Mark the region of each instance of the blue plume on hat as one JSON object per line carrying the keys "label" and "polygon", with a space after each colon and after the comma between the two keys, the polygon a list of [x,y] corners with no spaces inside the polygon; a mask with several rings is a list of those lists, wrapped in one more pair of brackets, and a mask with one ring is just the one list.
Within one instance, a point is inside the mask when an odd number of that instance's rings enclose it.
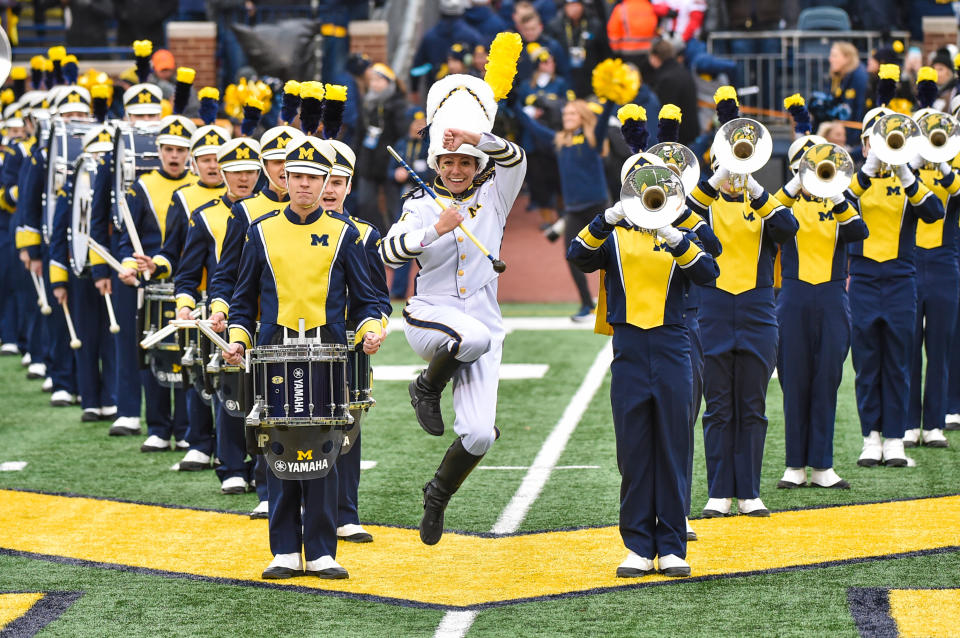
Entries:
{"label": "blue plume on hat", "polygon": [[205,125],[210,125],[214,123],[219,110],[219,90],[212,87],[204,87],[198,94],[200,103],[198,115]]}
{"label": "blue plume on hat", "polygon": [[285,82],[281,103],[281,120],[286,123],[292,122],[296,117],[301,105],[300,88],[300,83],[293,80]]}
{"label": "blue plume on hat", "polygon": [[808,135],[812,133],[812,126],[810,116],[803,97],[799,94],[795,94],[788,97],[784,100],[784,106],[788,111],[794,120],[796,133],[800,135]]}
{"label": "blue plume on hat", "polygon": [[618,109],[617,116],[621,123],[621,132],[626,143],[630,149],[632,154],[636,154],[645,150],[649,135],[649,133],[646,128],[646,113],[644,108],[634,104],[628,104]]}
{"label": "blue plume on hat", "polygon": [[91,88],[92,104],[92,111],[96,120],[101,123],[105,122],[108,109],[108,99],[110,92],[110,88],[106,85],[97,85]]}
{"label": "blue plume on hat", "polygon": [[317,129],[321,121],[322,112],[323,86],[318,82],[305,82],[301,84],[301,102],[300,111],[301,129],[308,135],[312,135]]}
{"label": "blue plume on hat", "polygon": [[243,108],[244,117],[241,123],[241,135],[245,137],[250,137],[258,125],[262,115],[263,107],[262,103],[251,97],[247,101]]}
{"label": "blue plume on hat", "polygon": [[668,142],[675,143],[679,141],[679,131],[682,112],[678,106],[671,104],[664,104],[658,115],[658,129],[657,138],[658,142]]}
{"label": "blue plume on hat", "polygon": [[76,84],[79,76],[79,72],[77,63],[71,60],[62,65],[62,69],[66,84],[72,85]]}
{"label": "blue plume on hat", "polygon": [[347,86],[327,84],[325,88],[325,97],[323,101],[322,122],[323,120],[323,133],[325,139],[335,139],[341,128],[347,95]]}
{"label": "blue plume on hat", "polygon": [[173,113],[177,115],[182,114],[189,101],[193,82],[195,78],[195,70],[185,67],[181,67],[177,69],[173,105]]}

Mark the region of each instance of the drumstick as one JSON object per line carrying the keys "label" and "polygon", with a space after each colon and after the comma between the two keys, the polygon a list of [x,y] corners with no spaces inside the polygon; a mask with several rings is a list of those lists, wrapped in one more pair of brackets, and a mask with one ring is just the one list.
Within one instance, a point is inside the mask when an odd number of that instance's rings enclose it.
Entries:
{"label": "drumstick", "polygon": [[109,331],[114,334],[118,333],[121,330],[116,320],[110,292],[104,294],[104,295],[109,321]]}
{"label": "drumstick", "polygon": [[[117,200],[118,207],[130,238],[135,254],[144,254],[142,245],[130,211],[126,201],[125,196],[119,196]],[[150,281],[150,271],[144,271],[143,274],[145,280]]]}
{"label": "drumstick", "polygon": [[62,308],[70,337],[70,347],[75,350],[81,348],[82,343],[78,338],[76,334],[69,308],[67,303],[63,303]]}
{"label": "drumstick", "polygon": [[[409,174],[416,184],[422,188],[429,195],[442,211],[444,208],[437,195],[416,173],[391,146],[387,146],[388,151]],[[491,262],[495,271],[499,273],[505,272],[506,266],[504,262],[493,257],[487,249],[472,232],[461,224],[458,225],[462,231],[481,251]]]}
{"label": "drumstick", "polygon": [[[87,238],[89,247],[95,252],[103,258],[107,265],[114,269],[116,272],[121,273],[126,270],[112,255],[108,250],[88,235]],[[135,281],[134,285],[139,287],[139,281]]]}
{"label": "drumstick", "polygon": [[140,343],[141,348],[145,349],[149,349],[180,328],[172,322],[141,340]]}
{"label": "drumstick", "polygon": [[31,277],[38,295],[38,300],[37,302],[41,309],[41,313],[44,315],[49,315],[53,312],[49,304],[47,298],[44,284],[41,276],[31,271]]}
{"label": "drumstick", "polygon": [[230,346],[216,331],[214,331],[209,321],[197,321],[196,325],[199,330],[209,338],[211,342],[225,352],[229,350]]}

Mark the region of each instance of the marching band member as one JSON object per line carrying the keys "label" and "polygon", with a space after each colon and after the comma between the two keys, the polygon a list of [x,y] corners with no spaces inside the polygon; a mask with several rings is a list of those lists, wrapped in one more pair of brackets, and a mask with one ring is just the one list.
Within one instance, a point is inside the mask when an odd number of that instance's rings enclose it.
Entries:
{"label": "marching band member", "polygon": [[[120,330],[117,336],[117,373],[113,382],[117,403],[116,418],[109,429],[109,436],[139,435],[141,431],[140,421],[142,384],[139,365],[140,351],[136,316],[137,312],[137,290],[129,285],[121,285],[119,274],[114,272],[97,256],[91,258],[93,281],[102,295],[111,293]],[[94,185],[91,207],[90,236],[103,246],[108,247],[114,257],[119,255],[123,225],[111,200],[122,195],[114,192],[113,152],[102,156]],[[148,41],[136,41],[133,47],[136,59],[136,72],[139,82],[123,92],[122,101],[126,120],[135,126],[143,126],[160,120],[162,108],[162,93],[158,85],[146,82],[150,72],[150,58],[153,45]]]}
{"label": "marching band member", "polygon": [[903,437],[906,424],[912,344],[916,323],[917,298],[915,252],[918,219],[931,223],[945,216],[940,200],[914,174],[908,165],[890,166],[882,164],[870,142],[871,133],[880,118],[890,113],[884,106],[892,96],[900,70],[894,65],[882,65],[879,74],[877,107],[868,112],[863,122],[862,139],[867,159],[851,183],[850,191],[870,232],[870,237],[850,245],[850,275],[849,292],[853,330],[851,344],[858,409],[864,441],[858,465],[868,467],[884,464],[893,467],[904,467],[913,463],[904,452]]}
{"label": "marching band member", "polygon": [[[18,318],[19,310],[17,300],[18,281],[26,275],[16,265],[14,246],[9,229],[11,219],[16,209],[16,192],[8,193],[8,185],[15,186],[16,169],[21,165],[23,156],[22,144],[28,141],[27,119],[25,112],[26,106],[22,100],[26,92],[27,68],[15,67],[11,71],[13,102],[5,108],[3,115],[5,135],[2,151],[3,166],[0,170],[0,343],[0,355],[20,355],[19,344]],[[17,163],[11,168],[9,181],[5,176],[7,163]]]}
{"label": "marching band member", "polygon": [[[719,274],[715,260],[695,243],[695,235],[667,225],[652,233],[639,231],[625,220],[621,201],[590,222],[570,245],[567,259],[587,273],[602,268],[605,274],[598,307],[607,309],[604,317],[598,314],[596,332],[613,335],[614,359],[611,368],[611,400],[621,481],[620,533],[629,554],[617,570],[617,577],[639,577],[655,572],[653,558],[658,557],[658,571],[671,577],[689,576],[690,568],[686,561],[686,466],[692,439],[689,430],[693,386],[689,334],[685,323],[686,295],[691,283],[708,284]],[[674,189],[673,196],[682,205],[682,186],[672,172],[665,172]],[[636,169],[653,172],[653,168]]]}
{"label": "marching band member", "polygon": [[[502,99],[510,91],[509,81],[495,90],[488,83],[506,68],[512,81],[516,54],[512,63],[497,45],[509,44],[515,34],[499,34],[492,46],[485,82],[472,76],[451,75],[433,84],[427,98],[427,118],[430,128],[429,166],[439,174],[433,186],[445,208],[442,213],[421,188],[405,197],[402,215],[380,245],[384,262],[393,269],[414,258],[421,265],[416,292],[404,309],[405,333],[410,346],[429,365],[408,388],[419,424],[430,434],[439,436],[445,431],[439,404],[443,389],[452,379],[456,437],[432,479],[424,487],[424,513],[420,525],[420,539],[429,546],[438,543],[443,533],[444,512],[449,500],[493,444],[496,437],[496,404],[504,331],[497,296],[497,277],[484,254],[470,243],[459,224],[464,224],[495,257],[501,244],[507,217],[523,182],[527,161],[523,149],[490,133],[497,110],[496,98]],[[495,166],[487,168],[488,159],[492,159]]]}
{"label": "marching band member", "polygon": [[[246,349],[252,346],[259,311],[260,323],[257,344],[272,344],[297,331],[300,320],[304,320],[310,336],[322,337],[327,342],[346,344],[344,316],[357,323],[356,339],[370,355],[380,347],[381,313],[369,277],[358,232],[354,226],[322,211],[323,182],[336,182],[336,198],[344,198],[347,180],[324,180],[323,141],[311,136],[302,136],[288,144],[286,159],[286,182],[290,191],[291,204],[252,221],[247,235],[237,287],[231,301],[230,350],[224,357],[229,364],[241,365]],[[348,578],[347,571],[336,562],[337,476],[335,466],[325,478],[306,480],[280,480],[268,469],[270,545],[274,558],[263,574],[264,579],[288,578],[306,573],[324,578]],[[327,242],[312,239],[327,236]]]}
{"label": "marching band member", "polygon": [[[762,458],[767,422],[765,411],[766,390],[776,361],[777,333],[773,287],[773,266],[777,245],[790,239],[798,229],[796,220],[751,177],[731,175],[726,169],[718,167],[713,176],[699,184],[688,201],[693,209],[706,219],[725,249],[717,259],[720,274],[715,283],[701,289],[700,323],[704,348],[704,393],[706,401],[703,423],[709,496],[703,511],[705,518],[731,515],[732,498],[737,497],[739,513],[751,516],[770,516],[759,496]],[[739,116],[735,89],[724,86],[716,92],[717,113],[722,125]],[[746,177],[745,190],[736,186]]]}
{"label": "marching band member", "polygon": [[[907,426],[904,435],[904,447],[913,447],[922,444],[931,447],[948,447],[943,431],[947,410],[947,396],[950,356],[958,310],[958,296],[960,292],[960,267],[958,263],[960,208],[960,184],[949,162],[932,163],[919,156],[910,166],[918,172],[919,180],[941,201],[946,219],[930,223],[918,219],[915,255],[917,274],[917,311],[912,349],[912,358]],[[919,69],[917,80],[917,97],[920,108],[912,117],[919,122],[922,116],[940,117],[931,107],[937,95],[937,73],[931,66]],[[926,357],[925,375],[921,375],[923,353]]]}
{"label": "marching band member", "polygon": [[791,144],[788,154],[793,177],[775,196],[792,213],[800,226],[796,236],[781,245],[781,259],[783,280],[776,307],[779,330],[777,365],[783,396],[787,468],[777,488],[794,488],[807,484],[806,467],[812,470],[810,484],[817,487],[849,489],[849,483],[833,471],[833,439],[838,391],[850,343],[850,308],[846,289],[847,271],[847,244],[867,238],[867,228],[857,212],[840,193],[827,198],[815,197],[801,186],[798,171],[803,154],[815,146],[823,152],[822,161],[828,161],[828,154],[834,152],[824,139],[811,134],[810,118],[801,95],[794,95],[784,100],[784,106],[794,117],[799,137]]}
{"label": "marching band member", "polygon": [[[234,204],[251,195],[260,175],[259,143],[249,137],[258,124],[263,106],[255,99],[249,97],[244,109],[241,136],[225,141],[218,149],[215,157],[226,186],[225,192],[215,199],[205,202],[192,211],[180,262],[175,273],[175,290],[179,319],[188,319],[201,298],[201,292],[217,268],[220,244]],[[246,461],[247,455],[243,419],[229,414],[219,400],[214,396],[216,435],[216,454],[219,464],[215,469],[221,484],[222,494],[241,494],[246,492],[252,477],[252,464]]]}
{"label": "marching band member", "polygon": [[[166,227],[166,218],[175,190],[197,180],[186,168],[191,138],[196,129],[192,121],[179,114],[186,103],[190,91],[177,90],[175,98],[174,114],[162,119],[156,140],[162,166],[140,176],[124,196],[145,254],[135,253],[129,229],[125,228],[120,237],[118,251],[124,271],[118,278],[131,288],[137,281],[138,273],[149,271],[150,256],[160,251]],[[141,446],[141,452],[157,452],[171,449],[170,438],[174,436],[180,449],[189,445],[186,441],[185,395],[183,389],[175,389],[171,392],[159,385],[150,370],[143,370],[140,375],[144,394],[148,432],[148,437]],[[180,68],[178,72],[178,84],[192,83],[193,71]]]}
{"label": "marching band member", "polygon": [[[68,234],[71,230],[74,213],[74,198],[80,196],[74,190],[77,177],[76,172],[65,185],[59,197],[51,233],[49,274],[54,296],[61,305],[69,303],[75,308],[72,314],[77,335],[83,345],[77,352],[77,384],[81,397],[81,421],[87,422],[98,421],[116,412],[115,386],[113,379],[116,373],[116,341],[110,331],[108,311],[90,275],[77,277],[67,267],[68,262],[76,258]],[[91,89],[93,114],[100,125],[89,130],[83,137],[83,152],[97,158],[112,150],[114,141],[112,127],[104,125],[110,87],[99,84]]]}

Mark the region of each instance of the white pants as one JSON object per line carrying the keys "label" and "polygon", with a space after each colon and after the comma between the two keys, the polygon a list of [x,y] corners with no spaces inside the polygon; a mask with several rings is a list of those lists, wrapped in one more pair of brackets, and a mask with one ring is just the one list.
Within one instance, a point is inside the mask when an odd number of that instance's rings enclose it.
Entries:
{"label": "white pants", "polygon": [[497,288],[495,280],[475,294],[465,299],[447,296],[418,295],[411,299],[404,312],[406,337],[413,350],[428,362],[441,348],[456,349],[456,358],[463,363],[453,377],[453,400],[455,413],[454,432],[461,437],[464,448],[473,455],[484,455],[493,444],[500,365],[505,334],[499,306],[496,297]]}

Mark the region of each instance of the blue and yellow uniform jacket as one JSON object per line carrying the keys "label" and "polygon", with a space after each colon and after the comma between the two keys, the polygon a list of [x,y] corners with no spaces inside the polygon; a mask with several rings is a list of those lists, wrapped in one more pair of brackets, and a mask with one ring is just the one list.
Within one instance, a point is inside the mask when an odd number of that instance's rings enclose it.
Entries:
{"label": "blue and yellow uniform jacket", "polygon": [[775,196],[784,206],[790,208],[799,225],[799,229],[794,238],[783,243],[781,249],[782,277],[802,281],[814,285],[832,281],[845,280],[848,274],[848,262],[847,247],[850,243],[864,240],[869,234],[866,224],[847,200],[837,206],[828,200],[799,193],[796,198],[791,197],[781,188]]}
{"label": "blue and yellow uniform jacket", "polygon": [[[125,195],[132,219],[139,234],[139,238],[146,255],[155,255],[160,252],[163,243],[166,226],[166,218],[175,190],[196,180],[196,176],[185,170],[180,176],[169,175],[161,169],[155,169],[140,176]],[[126,267],[137,269],[136,260],[132,257],[134,250],[128,233],[125,228],[119,239],[119,254],[114,256]]]}
{"label": "blue and yellow uniform jacket", "polygon": [[218,269],[223,241],[234,204],[226,195],[222,194],[219,198],[209,201],[195,209],[190,216],[179,268],[175,276],[175,291],[178,309],[184,307],[195,308],[200,296],[200,291],[206,289],[206,284]]}
{"label": "blue and yellow uniform jacket", "polygon": [[46,183],[46,168],[45,151],[38,146],[34,146],[29,161],[24,162],[20,175],[18,186],[18,198],[14,220],[16,231],[15,243],[18,250],[26,249],[32,261],[41,259],[43,216],[43,195]]}
{"label": "blue and yellow uniform jacket", "polygon": [[355,226],[361,237],[361,242],[364,248],[368,270],[372,284],[378,296],[383,328],[387,326],[389,316],[393,312],[386,278],[385,267],[380,254],[380,246],[382,239],[378,231],[375,227],[360,219],[349,215],[346,211],[342,213],[327,210],[328,214],[347,221]]}
{"label": "blue and yellow uniform jacket", "polygon": [[230,341],[251,346],[259,312],[260,320],[259,343],[270,343],[279,327],[298,330],[300,319],[304,319],[307,330],[323,326],[333,333],[339,343],[346,343],[345,318],[356,326],[356,343],[361,343],[367,331],[381,334],[381,314],[378,298],[370,279],[360,235],[354,225],[317,209],[303,220],[287,206],[254,220],[250,226],[243,251],[237,286],[231,301]]}
{"label": "blue and yellow uniform jacket", "polygon": [[758,288],[773,287],[773,268],[778,244],[786,242],[796,234],[798,227],[797,221],[789,210],[765,192],[758,198],[750,201],[741,194],[733,196],[715,190],[704,180],[693,191],[688,199],[691,208],[707,221],[724,248],[723,253],[717,258],[720,274],[712,286],[735,295]]}
{"label": "blue and yellow uniform jacket", "polygon": [[685,325],[686,291],[691,283],[706,285],[716,278],[719,272],[715,259],[698,246],[692,233],[686,233],[682,241],[673,249],[651,234],[637,231],[622,225],[610,226],[601,214],[582,230],[569,247],[567,259],[586,273],[603,268],[604,274],[598,306],[596,331],[605,334],[612,334],[611,325],[630,324],[643,329],[649,329],[671,324]]}
{"label": "blue and yellow uniform jacket", "polygon": [[152,257],[157,266],[154,277],[158,279],[169,277],[177,270],[185,245],[188,224],[192,215],[198,208],[216,200],[226,193],[226,186],[222,183],[215,186],[209,186],[199,181],[182,186],[175,191],[166,215],[163,244],[160,253]]}
{"label": "blue and yellow uniform jacket", "polygon": [[869,237],[849,245],[851,257],[850,268],[851,275],[878,278],[915,276],[914,252],[916,241],[918,219],[931,223],[944,218],[944,209],[938,198],[918,179],[908,188],[904,188],[896,174],[885,174],[872,179],[859,170],[849,188],[858,205],[860,214],[870,231]]}
{"label": "blue and yellow uniform jacket", "polygon": [[945,176],[940,172],[939,168],[921,168],[918,172],[920,181],[937,197],[945,211],[944,219],[930,223],[918,219],[916,239],[916,248],[939,253],[945,253],[956,256],[960,254],[960,184],[960,179],[957,178],[955,170]]}
{"label": "blue and yellow uniform jacket", "polygon": [[[89,236],[106,248],[111,250],[111,233],[119,233],[120,228],[116,226],[113,213],[113,183],[112,152],[106,152],[98,159],[98,168],[94,180],[90,216]],[[91,266],[91,276],[95,280],[109,277],[112,271],[100,256],[91,250],[90,254]]]}
{"label": "blue and yellow uniform jacket", "polygon": [[0,210],[7,215],[0,214],[0,229],[8,229],[17,206],[19,177],[25,158],[29,157],[36,140],[33,136],[25,140],[13,144],[4,152],[2,168],[0,172]]}
{"label": "blue and yellow uniform jacket", "polygon": [[266,214],[283,208],[289,197],[285,195],[281,197],[269,188],[265,188],[253,196],[237,202],[233,205],[232,214],[228,220],[221,246],[217,270],[208,278],[207,295],[211,313],[222,312],[229,318],[230,302],[236,287],[242,252],[249,227],[253,221]]}

